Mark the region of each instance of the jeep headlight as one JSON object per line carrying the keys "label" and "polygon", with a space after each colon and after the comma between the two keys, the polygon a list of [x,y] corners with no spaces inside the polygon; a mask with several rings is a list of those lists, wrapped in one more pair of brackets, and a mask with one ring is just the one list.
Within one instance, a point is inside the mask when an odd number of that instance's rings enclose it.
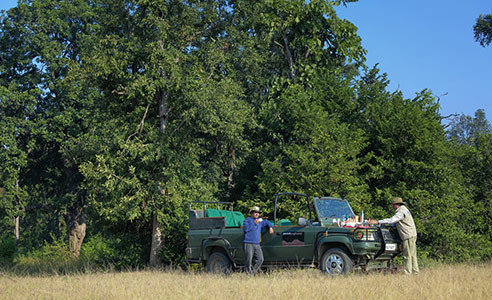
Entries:
{"label": "jeep headlight", "polygon": [[364,229],[359,229],[354,231],[354,238],[355,240],[366,241],[373,241],[377,240],[376,237],[376,231]]}

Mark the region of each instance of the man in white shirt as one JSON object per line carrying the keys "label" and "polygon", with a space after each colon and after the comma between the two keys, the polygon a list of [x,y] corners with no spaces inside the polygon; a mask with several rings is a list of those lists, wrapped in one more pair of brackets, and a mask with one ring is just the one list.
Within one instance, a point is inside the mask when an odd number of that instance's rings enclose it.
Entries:
{"label": "man in white shirt", "polygon": [[392,224],[396,223],[397,230],[403,243],[403,253],[405,273],[408,274],[414,273],[415,274],[419,272],[419,269],[417,259],[417,251],[416,247],[417,233],[415,224],[412,215],[406,206],[407,204],[399,197],[393,199],[392,206],[396,212],[394,216],[388,219],[378,220],[369,219],[369,224],[373,225],[380,224]]}

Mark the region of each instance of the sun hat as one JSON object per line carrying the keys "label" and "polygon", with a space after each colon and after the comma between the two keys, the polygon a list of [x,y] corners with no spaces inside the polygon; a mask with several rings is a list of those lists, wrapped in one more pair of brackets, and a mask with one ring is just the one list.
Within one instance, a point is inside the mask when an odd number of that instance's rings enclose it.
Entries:
{"label": "sun hat", "polygon": [[402,199],[401,197],[395,197],[394,199],[393,197],[392,204],[407,205]]}
{"label": "sun hat", "polygon": [[261,213],[261,211],[259,207],[258,206],[254,206],[250,208],[250,213],[253,212],[257,212]]}

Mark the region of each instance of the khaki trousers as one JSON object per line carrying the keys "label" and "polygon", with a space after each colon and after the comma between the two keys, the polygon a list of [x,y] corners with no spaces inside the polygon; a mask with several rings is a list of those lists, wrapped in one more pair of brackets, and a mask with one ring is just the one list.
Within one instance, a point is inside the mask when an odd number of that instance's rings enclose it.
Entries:
{"label": "khaki trousers", "polygon": [[416,243],[417,237],[413,237],[402,241],[404,242],[403,243],[403,250],[404,266],[405,274],[409,274],[413,273],[415,274],[419,272],[419,269],[417,259],[417,252]]}

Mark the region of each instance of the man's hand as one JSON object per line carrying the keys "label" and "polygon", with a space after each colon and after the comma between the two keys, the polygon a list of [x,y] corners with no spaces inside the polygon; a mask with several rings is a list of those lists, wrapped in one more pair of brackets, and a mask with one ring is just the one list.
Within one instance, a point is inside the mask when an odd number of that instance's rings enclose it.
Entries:
{"label": "man's hand", "polygon": [[272,229],[271,226],[269,229],[269,233],[273,235],[274,233],[273,227]]}
{"label": "man's hand", "polygon": [[376,220],[372,219],[371,219],[369,217],[368,222],[370,225],[376,225],[380,223]]}

